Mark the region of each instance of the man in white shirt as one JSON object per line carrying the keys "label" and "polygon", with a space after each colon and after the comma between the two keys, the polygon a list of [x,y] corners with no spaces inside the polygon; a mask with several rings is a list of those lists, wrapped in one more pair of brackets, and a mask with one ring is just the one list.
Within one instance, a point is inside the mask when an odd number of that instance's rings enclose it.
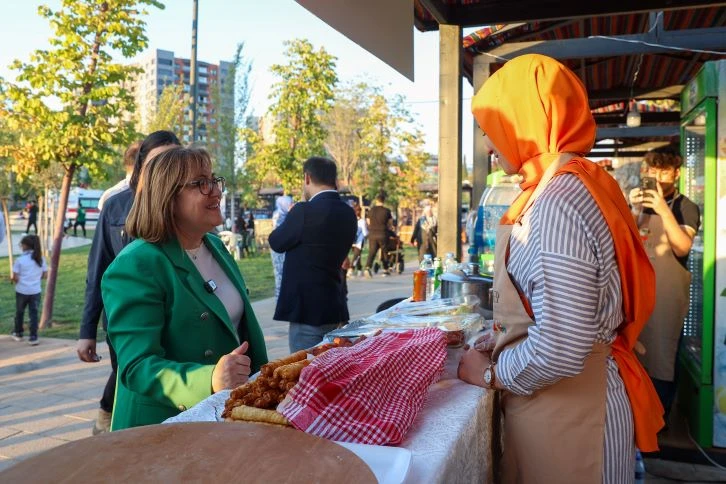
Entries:
{"label": "man in white shirt", "polygon": [[124,166],[126,173],[125,178],[112,187],[104,191],[99,200],[98,207],[99,212],[101,211],[106,200],[112,196],[124,190],[129,187],[129,181],[133,171],[139,149],[141,145],[141,141],[139,140],[131,144],[124,153]]}

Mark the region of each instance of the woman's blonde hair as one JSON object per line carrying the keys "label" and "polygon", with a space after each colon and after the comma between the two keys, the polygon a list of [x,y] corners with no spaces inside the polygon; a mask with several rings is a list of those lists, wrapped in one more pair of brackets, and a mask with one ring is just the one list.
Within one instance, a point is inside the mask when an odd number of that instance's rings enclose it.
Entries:
{"label": "woman's blonde hair", "polygon": [[178,231],[174,212],[176,196],[188,181],[201,170],[212,168],[210,154],[205,149],[197,148],[172,147],[155,156],[145,163],[137,188],[133,204],[126,221],[125,228],[130,237],[142,239],[151,243],[164,243],[174,237]]}

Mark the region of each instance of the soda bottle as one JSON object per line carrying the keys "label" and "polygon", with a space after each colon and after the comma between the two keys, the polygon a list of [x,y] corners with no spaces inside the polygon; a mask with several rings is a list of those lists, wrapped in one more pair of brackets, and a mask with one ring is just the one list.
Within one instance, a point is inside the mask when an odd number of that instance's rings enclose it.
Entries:
{"label": "soda bottle", "polygon": [[427,271],[419,269],[414,272],[413,277],[414,284],[413,285],[413,290],[412,301],[417,302],[426,301],[426,293]]}
{"label": "soda bottle", "polygon": [[427,271],[426,292],[426,299],[429,300],[433,296],[434,286],[433,288],[434,272],[434,265],[433,260],[431,254],[424,254],[424,257],[420,265],[420,269]]}
{"label": "soda bottle", "polygon": [[636,452],[634,482],[636,484],[643,484],[645,481],[645,476],[646,472],[643,460],[640,451],[636,448]]}
{"label": "soda bottle", "polygon": [[438,290],[441,283],[441,276],[443,273],[443,267],[442,263],[441,258],[437,257],[434,260],[434,291]]}

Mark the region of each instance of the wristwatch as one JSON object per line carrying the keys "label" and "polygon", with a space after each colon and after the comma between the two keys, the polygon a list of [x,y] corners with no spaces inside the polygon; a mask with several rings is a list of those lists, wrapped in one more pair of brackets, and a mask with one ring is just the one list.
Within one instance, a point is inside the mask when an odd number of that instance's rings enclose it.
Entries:
{"label": "wristwatch", "polygon": [[497,363],[490,363],[488,367],[484,371],[484,375],[483,373],[484,379],[485,387],[490,389],[494,389],[496,379],[495,374],[494,367]]}

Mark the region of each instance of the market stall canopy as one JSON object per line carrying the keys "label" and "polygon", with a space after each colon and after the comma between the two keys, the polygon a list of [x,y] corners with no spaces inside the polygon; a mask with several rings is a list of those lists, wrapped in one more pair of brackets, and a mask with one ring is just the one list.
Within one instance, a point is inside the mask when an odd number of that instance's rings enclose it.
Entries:
{"label": "market stall canopy", "polygon": [[501,0],[414,0],[416,27],[422,31],[438,30],[439,24],[451,24],[466,27],[475,27],[503,23],[583,18],[587,18],[617,14],[628,14],[662,10],[697,8],[716,5],[720,2],[697,0],[639,0],[635,1],[619,0],[586,2],[578,0],[559,1],[555,0],[521,0],[517,1]]}
{"label": "market stall canopy", "polygon": [[364,48],[410,80],[414,81],[413,30],[413,18],[414,10],[410,0],[365,0],[295,0],[302,6],[357,44]]}
{"label": "market stall canopy", "polygon": [[[499,24],[481,29],[464,38],[464,75],[472,82],[475,60],[488,63],[490,74],[496,72],[506,60],[527,53],[540,53],[557,58],[578,74],[587,88],[593,113],[598,124],[598,139],[631,138],[630,145],[638,145],[648,139],[675,140],[679,135],[680,106],[679,96],[686,82],[694,76],[706,61],[723,57],[726,50],[726,8],[710,6],[696,8],[584,18],[572,18],[513,24]],[[638,112],[636,126],[628,126],[627,118],[629,111]],[[617,152],[604,152],[603,156],[618,156]]]}

